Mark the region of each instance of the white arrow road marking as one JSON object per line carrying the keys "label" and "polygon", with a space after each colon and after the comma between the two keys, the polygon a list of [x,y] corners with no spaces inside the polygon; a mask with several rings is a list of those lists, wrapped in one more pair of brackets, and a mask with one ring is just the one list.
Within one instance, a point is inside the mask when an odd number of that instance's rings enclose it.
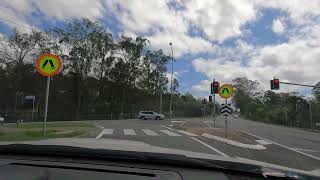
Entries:
{"label": "white arrow road marking", "polygon": [[132,129],[123,129],[124,135],[136,135],[135,131]]}
{"label": "white arrow road marking", "polygon": [[155,132],[149,129],[142,129],[143,132],[150,136],[158,136],[160,135]]}
{"label": "white arrow road marking", "polygon": [[180,135],[168,130],[159,130],[162,132],[170,136],[182,136]]}

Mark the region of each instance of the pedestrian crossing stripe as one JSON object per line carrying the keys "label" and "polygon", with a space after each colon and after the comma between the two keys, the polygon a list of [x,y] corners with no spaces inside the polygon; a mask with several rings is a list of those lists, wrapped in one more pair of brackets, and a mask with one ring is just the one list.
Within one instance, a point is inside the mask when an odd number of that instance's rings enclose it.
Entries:
{"label": "pedestrian crossing stripe", "polygon": [[149,129],[142,129],[143,132],[150,136],[158,136],[160,135],[155,132]]}
{"label": "pedestrian crossing stripe", "polygon": [[182,136],[180,135],[168,130],[159,130],[162,132],[170,136]]}
{"label": "pedestrian crossing stripe", "polygon": [[136,135],[136,132],[132,129],[125,129],[123,130],[124,134],[125,135]]}
{"label": "pedestrian crossing stripe", "polygon": [[[146,129],[135,130],[133,129],[103,129],[103,131],[95,138],[100,138],[104,135],[114,135],[115,132],[123,132],[117,135],[132,136],[136,136],[139,131],[146,135],[151,136],[155,136],[166,135],[174,137],[178,137],[184,135],[192,137],[199,136],[193,133],[182,130],[171,130],[161,129],[156,132],[156,130]],[[139,136],[139,133],[138,134]],[[182,134],[179,134],[180,133]]]}

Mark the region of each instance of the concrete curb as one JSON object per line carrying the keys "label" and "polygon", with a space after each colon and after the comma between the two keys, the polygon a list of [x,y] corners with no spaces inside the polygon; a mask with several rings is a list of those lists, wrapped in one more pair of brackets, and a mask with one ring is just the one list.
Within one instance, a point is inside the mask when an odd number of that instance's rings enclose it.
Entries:
{"label": "concrete curb", "polygon": [[266,148],[266,147],[260,144],[255,145],[247,144],[242,143],[231,140],[230,140],[216,136],[209,134],[205,133],[204,132],[201,136],[211,139],[221,142],[231,145],[243,148],[259,150],[265,150]]}

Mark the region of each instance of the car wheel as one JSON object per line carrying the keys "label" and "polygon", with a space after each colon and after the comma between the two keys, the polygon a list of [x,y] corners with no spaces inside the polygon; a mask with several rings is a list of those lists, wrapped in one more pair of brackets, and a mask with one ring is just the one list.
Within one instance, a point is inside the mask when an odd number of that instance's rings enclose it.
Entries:
{"label": "car wheel", "polygon": [[141,116],[140,118],[141,120],[145,120],[147,119],[143,116]]}
{"label": "car wheel", "polygon": [[160,117],[158,116],[154,119],[156,120],[160,120]]}

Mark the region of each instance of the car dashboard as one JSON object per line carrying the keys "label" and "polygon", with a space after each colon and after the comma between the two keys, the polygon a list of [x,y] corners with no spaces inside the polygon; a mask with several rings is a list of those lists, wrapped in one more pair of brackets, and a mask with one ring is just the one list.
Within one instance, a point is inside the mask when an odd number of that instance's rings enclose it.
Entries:
{"label": "car dashboard", "polygon": [[18,155],[13,156],[11,155],[0,155],[0,180],[19,180],[23,179],[32,180],[126,180],[124,179],[132,180],[208,180],[249,179],[267,179],[259,174],[252,174],[236,172],[229,172],[217,170],[200,169],[195,167],[193,168],[152,164],[139,163],[131,162],[118,162],[94,159],[96,160],[81,158],[67,158],[26,156]]}

